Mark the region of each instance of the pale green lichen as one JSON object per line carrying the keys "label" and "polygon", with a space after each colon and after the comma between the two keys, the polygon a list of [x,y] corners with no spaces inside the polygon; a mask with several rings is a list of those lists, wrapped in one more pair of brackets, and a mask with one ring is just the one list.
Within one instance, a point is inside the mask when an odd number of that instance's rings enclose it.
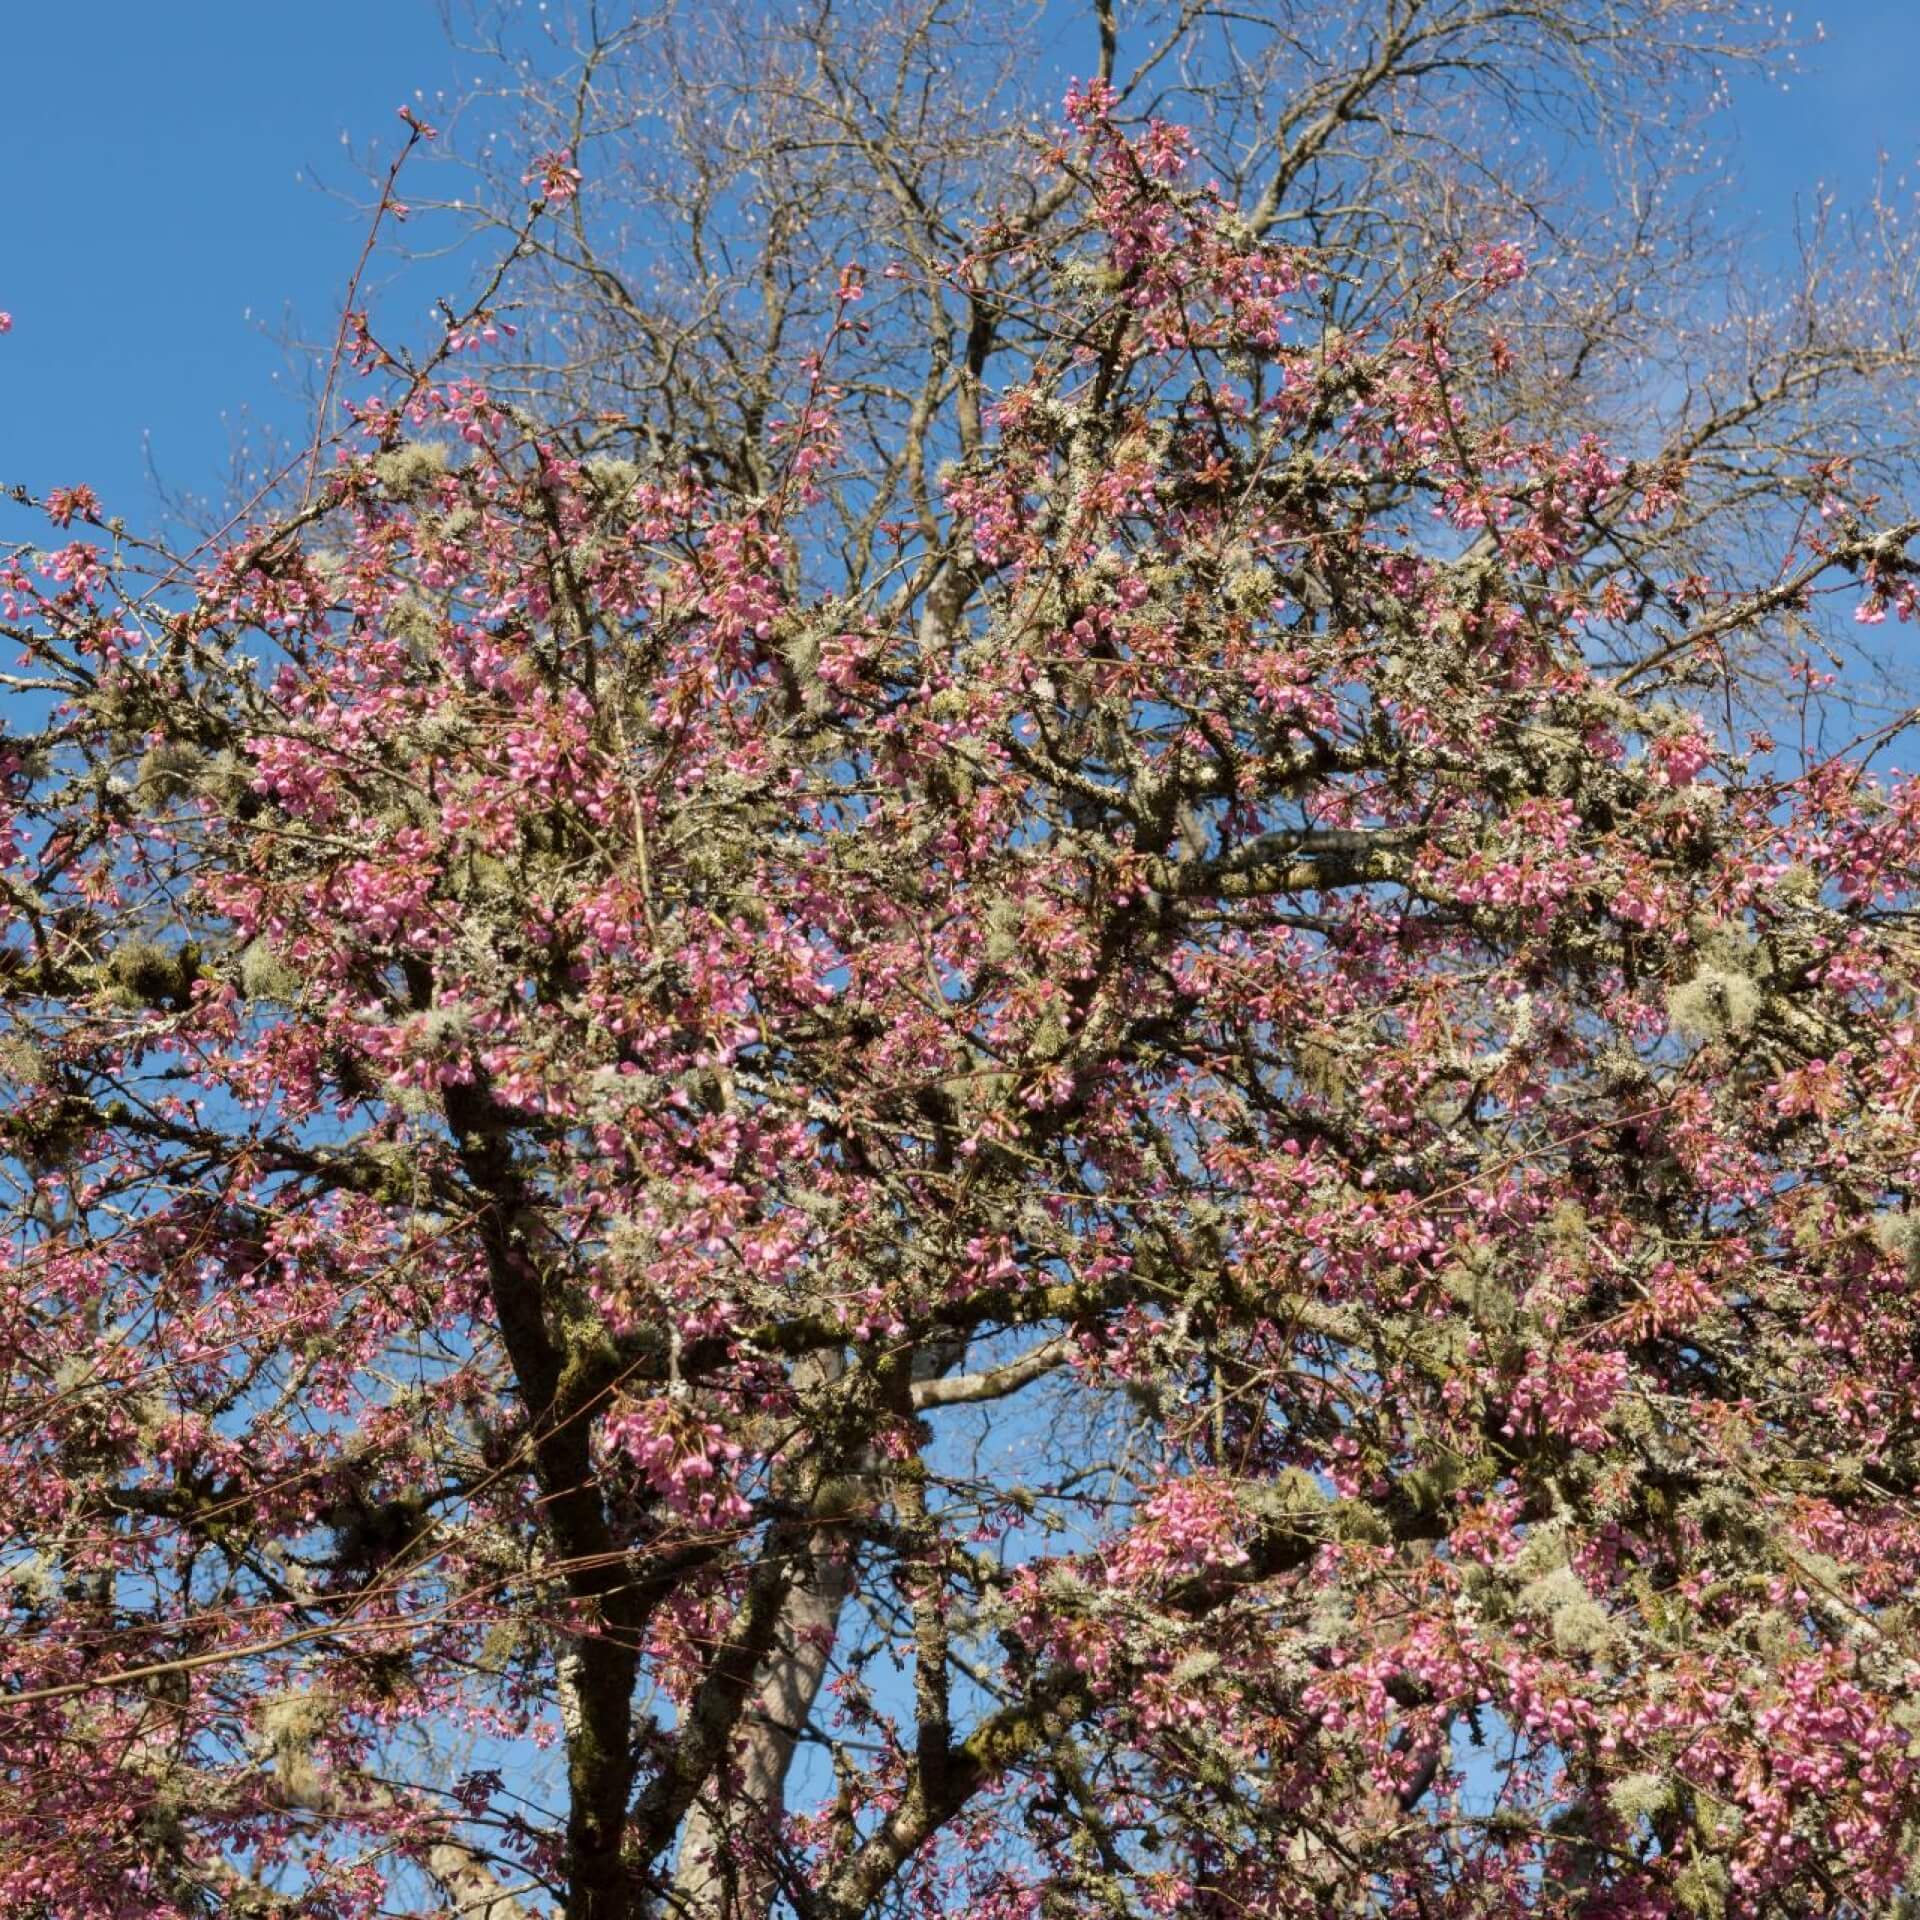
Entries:
{"label": "pale green lichen", "polygon": [[1920,1216],[1910,1214],[1881,1213],[1873,1219],[1871,1229],[1874,1240],[1883,1251],[1904,1261],[1909,1277],[1920,1283]]}
{"label": "pale green lichen", "polygon": [[201,748],[185,742],[163,742],[150,747],[138,764],[133,789],[142,806],[158,809],[194,793],[207,759]]}
{"label": "pale green lichen", "polygon": [[422,1040],[430,1047],[438,1048],[456,1043],[468,1035],[472,1028],[472,1011],[456,1001],[434,1006],[420,1017],[419,1030]]}
{"label": "pale green lichen", "polygon": [[217,754],[200,768],[195,783],[197,791],[227,812],[237,812],[256,797],[253,790],[254,772],[249,763],[238,753],[228,750]]}
{"label": "pale green lichen", "polygon": [[1514,1578],[1523,1585],[1565,1567],[1567,1563],[1565,1523],[1556,1519],[1540,1522],[1530,1528],[1511,1569]]}
{"label": "pale green lichen", "polygon": [[1236,569],[1223,582],[1223,596],[1229,607],[1249,616],[1269,614],[1278,595],[1277,579],[1270,567],[1256,563]]}
{"label": "pale green lichen", "polygon": [[440,622],[433,609],[415,596],[403,595],[388,608],[384,616],[386,629],[391,636],[418,651],[431,647],[439,638]]}
{"label": "pale green lichen", "polygon": [[583,462],[582,476],[592,492],[608,505],[622,503],[640,481],[640,471],[636,463],[616,457],[596,457]]}
{"label": "pale green lichen", "polygon": [[1673,1783],[1663,1774],[1643,1771],[1628,1775],[1614,1782],[1608,1789],[1608,1799],[1615,1813],[1625,1822],[1651,1820],[1671,1809],[1674,1803]]}
{"label": "pale green lichen", "polygon": [[1594,1600],[1572,1568],[1562,1565],[1540,1575],[1523,1587],[1518,1597],[1522,1610],[1545,1620],[1556,1649],[1565,1654],[1597,1654],[1611,1647],[1614,1636],[1613,1625],[1605,1609]]}
{"label": "pale green lichen", "polygon": [[288,1744],[309,1745],[324,1732],[331,1719],[331,1705],[323,1693],[302,1689],[291,1689],[265,1697],[259,1708],[259,1726],[263,1743],[273,1749]]}
{"label": "pale green lichen", "polygon": [[45,1054],[30,1041],[18,1035],[0,1036],[0,1081],[21,1089],[38,1089],[48,1084],[51,1077],[51,1064]]}
{"label": "pale green lichen", "polygon": [[61,1585],[59,1570],[50,1556],[41,1552],[35,1552],[0,1568],[0,1581],[13,1587],[21,1598],[30,1605],[44,1604],[55,1596]]}
{"label": "pale green lichen", "polygon": [[249,999],[287,1004],[297,998],[301,984],[299,977],[265,938],[256,938],[242,950],[239,967],[239,983],[242,994]]}
{"label": "pale green lichen", "polygon": [[446,473],[448,462],[445,446],[430,442],[405,442],[374,458],[372,463],[374,474],[388,494],[396,500],[410,499],[426,491]]}
{"label": "pale green lichen", "polygon": [[992,902],[984,918],[985,956],[992,965],[1005,966],[1018,959],[1023,951],[1021,910],[1015,902],[1004,898]]}
{"label": "pale green lichen", "polygon": [[1176,1685],[1187,1686],[1206,1678],[1219,1668],[1223,1657],[1214,1650],[1200,1650],[1186,1656],[1176,1663],[1168,1677]]}
{"label": "pale green lichen", "polygon": [[1763,995],[1752,977],[1716,966],[1702,966],[1691,979],[1670,991],[1666,1005],[1672,1030],[1683,1037],[1706,1041],[1719,1041],[1740,1035],[1752,1027],[1763,1006]]}
{"label": "pale green lichen", "polygon": [[1683,1911],[1706,1920],[1719,1920],[1727,1913],[1731,1881],[1726,1865],[1716,1859],[1697,1856],[1688,1861],[1675,1876],[1673,1886],[1675,1899]]}
{"label": "pale green lichen", "polygon": [[191,944],[175,951],[152,941],[136,937],[122,942],[108,958],[104,970],[114,1004],[131,1009],[182,1005],[199,975],[199,950]]}

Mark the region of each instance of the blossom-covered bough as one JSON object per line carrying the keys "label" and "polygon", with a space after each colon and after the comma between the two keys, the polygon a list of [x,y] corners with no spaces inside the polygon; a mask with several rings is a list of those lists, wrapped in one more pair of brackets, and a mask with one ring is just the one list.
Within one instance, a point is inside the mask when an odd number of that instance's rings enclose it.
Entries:
{"label": "blossom-covered bough", "polygon": [[472,377],[367,388],[356,438],[303,510],[248,527],[157,588],[84,489],[47,502],[70,544],[8,566],[1,614],[50,710],[7,734],[1,971],[12,1228],[2,1293],[0,1903],[10,1915],[764,1916],[1884,1914],[1911,1886],[1920,1797],[1920,1401],[1920,1035],[1911,926],[1920,790],[1854,751],[1796,761],[1586,664],[1632,625],[1664,634],[1666,681],[1832,588],[1869,614],[1912,611],[1911,526],[1831,500],[1755,580],[1651,582],[1586,536],[1613,523],[1653,556],[1688,476],[1489,426],[1450,343],[1488,334],[1523,262],[1499,247],[1440,260],[1388,324],[1341,335],[1314,319],[1314,257],[1264,238],[1187,173],[1178,129],[1120,130],[1101,82],[1076,91],[1056,164],[1078,225],[1049,235],[1033,377],[993,398],[982,443],[945,476],[958,544],[935,564],[966,579],[952,618],[910,618],[926,580],[844,595],[812,583],[801,549],[862,356],[858,274],[760,496],[711,492],[696,471],[570,458]]}

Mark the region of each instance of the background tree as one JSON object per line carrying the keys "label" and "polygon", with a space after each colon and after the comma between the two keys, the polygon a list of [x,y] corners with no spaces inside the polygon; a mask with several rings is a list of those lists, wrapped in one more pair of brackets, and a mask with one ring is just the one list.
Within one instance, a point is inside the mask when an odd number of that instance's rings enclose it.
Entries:
{"label": "background tree", "polygon": [[[8,737],[4,1008],[13,1233],[5,1294],[8,1580],[0,1892],[22,1914],[488,1912],[608,1915],[1885,1913],[1913,1879],[1913,949],[1914,784],[1868,777],[1872,746],[1801,764],[1653,693],[1821,609],[1911,615],[1910,522],[1876,520],[1828,454],[1790,539],[1763,556],[1727,474],[1627,456],[1535,415],[1524,251],[1487,241],[1386,261],[1367,305],[1330,310],[1344,267],[1211,186],[1190,137],[1093,79],[1023,187],[936,264],[960,301],[991,285],[1006,384],[955,376],[898,473],[869,457],[899,364],[883,262],[845,268],[732,465],[675,422],[664,384],[611,446],[585,447],[560,374],[478,358],[500,281],[417,371],[354,322],[353,432],[298,500],[189,562],[138,546],[79,488],[41,502],[67,544],[9,565],[0,613],[51,716]],[[574,215],[585,146],[537,161],[522,254]],[[1629,48],[1621,15],[1548,10],[1559,48]],[[1347,108],[1340,158],[1421,150]]]}
{"label": "background tree", "polygon": [[[1523,247],[1531,274],[1499,311],[1497,341],[1456,331],[1454,375],[1483,417],[1562,442],[1597,432],[1624,458],[1687,474],[1685,519],[1663,522],[1657,550],[1618,522],[1579,529],[1576,553],[1670,588],[1776,556],[1815,499],[1835,490],[1861,507],[1912,484],[1915,267],[1900,208],[1879,195],[1858,210],[1811,191],[1788,264],[1727,218],[1727,88],[1791,71],[1791,45],[1743,0],[1337,0],[1330,4],[1044,0],[979,6],[965,0],[825,0],[788,10],[721,2],[624,10],[445,0],[450,31],[484,78],[447,126],[453,191],[409,197],[517,250],[514,277],[529,323],[499,380],[573,453],[682,464],[743,500],[765,495],[779,462],[768,428],[799,408],[844,261],[869,263],[867,353],[843,400],[844,459],[800,551],[818,571],[953,622],[968,598],[939,466],[979,451],[982,394],[1023,377],[1047,350],[1053,238],[1069,233],[1076,205],[1047,154],[1061,90],[1077,74],[1113,83],[1122,121],[1167,117],[1193,134],[1196,177],[1215,181],[1257,237],[1315,251],[1315,320],[1335,336],[1398,323],[1439,256],[1497,240]],[[1737,661],[1686,649],[1682,677],[1722,672],[1721,700],[1776,700],[1812,637],[1793,618],[1755,624]],[[1610,638],[1648,682],[1672,677],[1670,609],[1649,595],[1650,618]],[[1850,648],[1845,631],[1818,636],[1856,700],[1885,702],[1888,661]],[[557,218],[525,230],[531,154],[548,156],[567,188]],[[1034,242],[983,255],[974,234],[989,209]]]}

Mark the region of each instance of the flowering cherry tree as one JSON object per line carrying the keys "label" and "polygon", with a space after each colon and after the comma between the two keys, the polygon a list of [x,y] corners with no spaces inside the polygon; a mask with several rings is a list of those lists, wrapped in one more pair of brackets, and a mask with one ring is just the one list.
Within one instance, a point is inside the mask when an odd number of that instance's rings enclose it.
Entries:
{"label": "flowering cherry tree", "polygon": [[[1029,262],[1037,352],[941,483],[954,538],[867,590],[822,577],[808,518],[854,461],[840,426],[866,350],[854,269],[757,494],[562,449],[464,357],[410,373],[354,325],[356,431],[302,503],[180,561],[138,546],[80,486],[42,502],[63,545],[9,561],[0,588],[24,717],[0,742],[6,1173],[0,1908],[24,1916],[857,1916],[1886,1914],[1913,1888],[1920,1817],[1920,1226],[1920,1031],[1912,929],[1920,788],[1854,751],[1795,760],[1593,661],[1652,620],[1671,688],[1831,589],[1868,621],[1913,612],[1912,532],[1825,473],[1792,546],[1751,578],[1651,577],[1688,472],[1513,429],[1487,373],[1524,259],[1499,245],[1442,256],[1377,325],[1328,326],[1312,253],[1275,241],[1197,175],[1178,127],[1121,128],[1104,81],[1076,89],[1052,164],[1072,220]],[[573,203],[580,169],[558,148],[532,163],[542,208]],[[975,236],[981,263],[1039,244],[1011,220]]]}

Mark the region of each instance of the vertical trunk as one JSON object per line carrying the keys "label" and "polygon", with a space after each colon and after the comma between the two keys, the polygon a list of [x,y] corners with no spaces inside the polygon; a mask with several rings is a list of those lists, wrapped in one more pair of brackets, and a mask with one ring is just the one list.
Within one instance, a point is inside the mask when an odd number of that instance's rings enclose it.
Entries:
{"label": "vertical trunk", "polygon": [[[569,1786],[566,1855],[569,1920],[629,1920],[637,1904],[623,1844],[634,1773],[631,1716],[645,1622],[672,1581],[666,1568],[636,1584],[628,1571],[609,1523],[591,1452],[592,1420],[612,1378],[611,1352],[575,1336],[552,1308],[557,1280],[538,1199],[513,1159],[510,1118],[495,1104],[489,1083],[481,1076],[445,1090],[445,1110],[465,1174],[484,1206],[478,1217],[497,1321],[528,1417],[530,1462],[540,1493],[544,1525],[583,1623],[558,1672]],[[413,981],[416,1004],[431,1004],[432,984],[423,976]]]}
{"label": "vertical trunk", "polygon": [[[805,1561],[784,1604],[773,1647],[764,1660],[731,1746],[728,1766],[709,1781],[681,1827],[674,1877],[672,1910],[678,1920],[766,1920],[780,1891],[776,1863],[786,1802],[786,1783],[801,1736],[824,1684],[853,1575],[854,1534],[837,1515],[831,1523],[815,1526],[806,1539]],[[950,1372],[966,1352],[962,1339],[934,1339],[913,1355],[909,1376],[918,1383]],[[832,1387],[846,1369],[844,1354],[812,1355],[795,1365],[794,1385],[801,1397]]]}
{"label": "vertical trunk", "polygon": [[628,1920],[634,1909],[633,1888],[624,1855],[626,1812],[633,1779],[631,1752],[631,1704],[637,1670],[636,1655],[609,1640],[586,1638],[560,1664],[560,1688],[567,1747],[569,1810],[566,1834],[569,1895],[566,1920]]}
{"label": "vertical trunk", "polygon": [[851,1575],[851,1550],[842,1529],[819,1529],[810,1537],[808,1563],[787,1599],[774,1648],[735,1739],[728,1777],[714,1779],[691,1811],[682,1830],[674,1882],[674,1911],[686,1920],[765,1920],[778,1888],[772,1863],[785,1803],[784,1788],[798,1741],[824,1681]]}

